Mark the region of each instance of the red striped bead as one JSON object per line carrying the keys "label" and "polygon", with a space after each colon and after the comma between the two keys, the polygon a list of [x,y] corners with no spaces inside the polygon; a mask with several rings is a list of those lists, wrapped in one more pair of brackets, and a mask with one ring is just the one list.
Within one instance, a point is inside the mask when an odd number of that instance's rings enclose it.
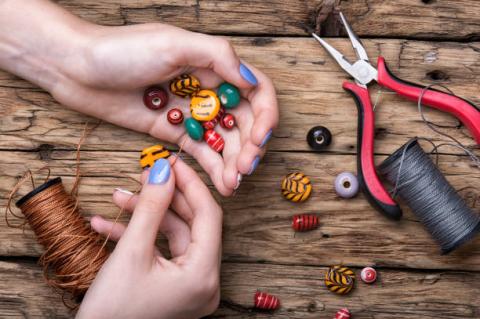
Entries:
{"label": "red striped bead", "polygon": [[204,133],[204,139],[211,148],[217,152],[221,152],[223,150],[225,143],[223,137],[212,129],[208,130]]}
{"label": "red striped bead", "polygon": [[341,308],[336,314],[334,319],[349,319],[351,318],[351,314],[349,310],[346,308]]}
{"label": "red striped bead", "polygon": [[213,119],[209,121],[205,122],[202,123],[203,127],[207,130],[214,129],[214,128],[221,120],[225,112],[225,108],[221,107],[216,117]]}
{"label": "red striped bead", "polygon": [[312,214],[302,214],[298,215],[294,215],[292,219],[292,228],[296,231],[300,232],[309,231],[317,228],[319,224],[319,220],[317,216]]}
{"label": "red striped bead", "polygon": [[280,302],[278,298],[265,292],[261,292],[257,291],[254,297],[254,302],[255,308],[266,310],[275,310],[279,308],[280,304]]}

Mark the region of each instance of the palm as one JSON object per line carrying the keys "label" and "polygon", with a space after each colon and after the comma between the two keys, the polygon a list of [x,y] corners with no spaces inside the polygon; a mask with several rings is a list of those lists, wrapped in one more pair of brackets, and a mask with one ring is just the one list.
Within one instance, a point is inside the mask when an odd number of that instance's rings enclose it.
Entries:
{"label": "palm", "polygon": [[[146,108],[143,104],[142,98],[145,88],[154,84],[161,84],[165,89],[173,77],[186,72],[193,74],[199,79],[203,88],[215,88],[224,81],[217,73],[210,69],[190,66],[195,64],[210,67],[219,72],[208,60],[202,61],[201,53],[195,58],[184,55],[185,48],[179,47],[170,48],[171,55],[159,54],[168,41],[184,38],[188,42],[188,38],[207,37],[169,26],[157,25],[142,25],[123,29],[119,29],[101,37],[93,43],[85,61],[88,68],[77,81],[67,81],[57,88],[53,93],[60,102],[72,108],[120,126],[141,132],[147,133],[160,140],[183,145],[185,151],[194,157],[208,174],[221,195],[230,195],[237,184],[238,176],[249,172],[253,159],[258,155],[262,156],[264,151],[258,147],[266,131],[276,125],[276,102],[272,84],[262,73],[256,72],[260,77],[258,86],[253,88],[238,76],[229,76],[241,84],[243,98],[239,106],[231,111],[238,123],[230,131],[217,126],[216,130],[224,137],[225,143],[223,154],[218,154],[204,142],[197,142],[188,137],[182,125],[174,126],[167,121],[165,110],[176,106],[183,111],[185,116],[189,117],[189,99],[184,99],[170,94],[170,102],[166,109],[155,111]],[[271,108],[275,109],[273,114],[264,114]]]}

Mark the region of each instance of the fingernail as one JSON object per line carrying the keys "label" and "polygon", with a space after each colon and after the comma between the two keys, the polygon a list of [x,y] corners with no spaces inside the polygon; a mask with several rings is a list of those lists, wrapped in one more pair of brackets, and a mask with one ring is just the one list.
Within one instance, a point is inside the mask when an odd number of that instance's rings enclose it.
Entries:
{"label": "fingernail", "polygon": [[115,188],[115,191],[121,192],[121,193],[129,195],[133,195],[133,193],[127,190],[120,188]]}
{"label": "fingernail", "polygon": [[266,135],[259,146],[261,148],[265,146],[270,139],[272,135],[272,129],[270,129],[267,133]]}
{"label": "fingernail", "polygon": [[250,172],[249,170],[248,175],[251,175],[256,169],[260,161],[260,156],[257,155],[253,161],[251,165]]}
{"label": "fingernail", "polygon": [[235,187],[234,190],[237,190],[239,187],[242,180],[242,174],[239,173],[237,176],[237,182]]}
{"label": "fingernail", "polygon": [[258,83],[258,82],[255,76],[249,69],[247,69],[249,68],[242,63],[241,62],[239,70],[242,77],[248,82],[252,85],[257,85]]}
{"label": "fingernail", "polygon": [[168,181],[170,174],[170,165],[169,161],[163,158],[157,160],[154,165],[151,169],[149,174],[148,183],[151,184],[159,185],[164,184]]}

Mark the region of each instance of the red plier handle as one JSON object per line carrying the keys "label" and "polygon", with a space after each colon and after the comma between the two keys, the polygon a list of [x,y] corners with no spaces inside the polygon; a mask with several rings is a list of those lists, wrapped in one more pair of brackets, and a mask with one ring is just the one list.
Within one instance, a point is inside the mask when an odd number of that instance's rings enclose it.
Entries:
{"label": "red plier handle", "polygon": [[480,111],[476,106],[465,100],[457,96],[432,89],[424,90],[424,86],[408,82],[395,77],[388,68],[383,57],[379,57],[377,66],[378,74],[378,84],[394,91],[399,95],[416,102],[418,101],[423,91],[422,104],[426,105],[451,114],[460,120],[467,128],[475,139],[476,143],[480,145]]}
{"label": "red plier handle", "polygon": [[375,208],[391,219],[398,220],[402,217],[402,212],[398,204],[392,198],[378,178],[374,162],[374,131],[375,123],[374,112],[368,90],[354,83],[348,82],[344,82],[343,87],[347,92],[351,93],[356,103],[358,111],[357,146],[357,172],[359,183],[362,188],[367,199]]}

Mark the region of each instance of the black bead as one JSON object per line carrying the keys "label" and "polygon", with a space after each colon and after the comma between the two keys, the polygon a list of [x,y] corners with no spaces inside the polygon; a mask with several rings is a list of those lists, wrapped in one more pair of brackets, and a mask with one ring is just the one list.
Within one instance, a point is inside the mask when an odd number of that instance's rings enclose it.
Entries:
{"label": "black bead", "polygon": [[312,128],[308,131],[307,137],[307,141],[310,147],[315,150],[321,150],[327,147],[331,144],[332,137],[331,133],[326,127],[320,126],[316,126]]}

